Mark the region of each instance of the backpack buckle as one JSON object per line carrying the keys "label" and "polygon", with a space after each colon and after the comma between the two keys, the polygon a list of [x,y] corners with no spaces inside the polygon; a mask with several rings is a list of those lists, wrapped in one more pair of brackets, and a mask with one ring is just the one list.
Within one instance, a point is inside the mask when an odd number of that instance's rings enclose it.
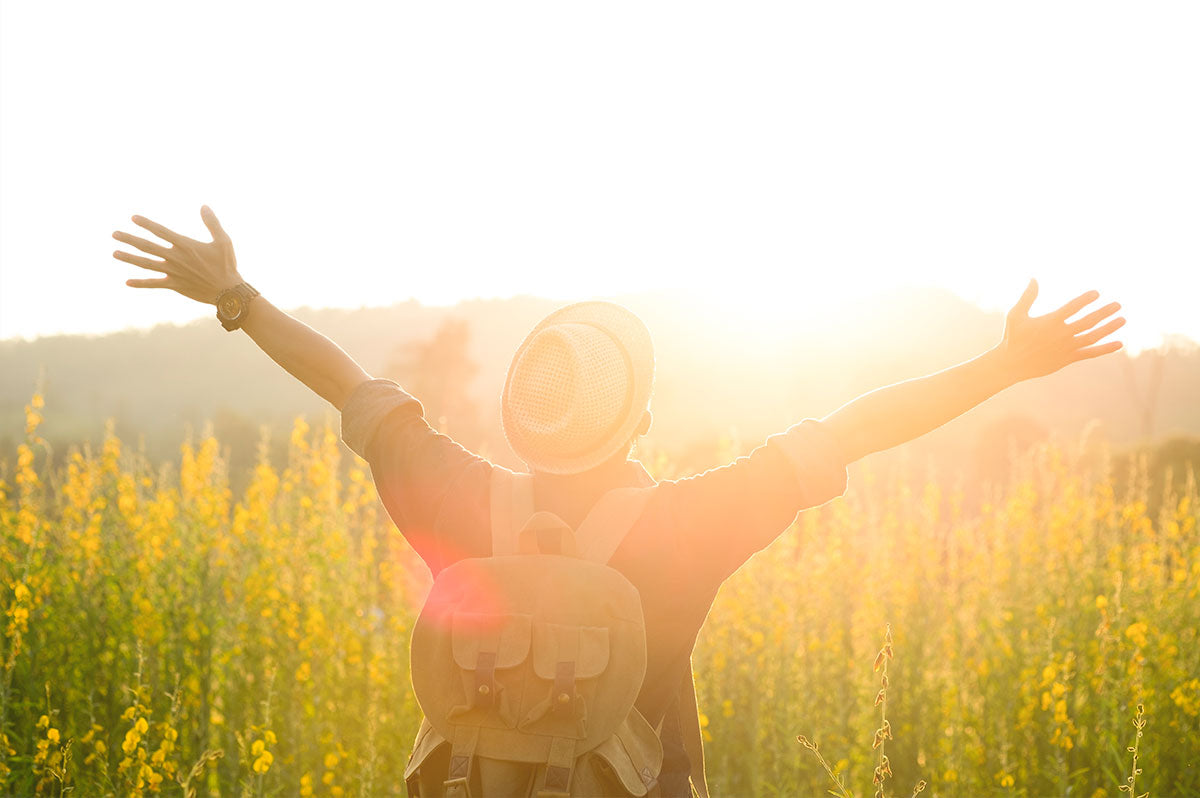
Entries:
{"label": "backpack buckle", "polygon": [[443,785],[445,798],[471,798],[467,777],[455,778],[446,780]]}

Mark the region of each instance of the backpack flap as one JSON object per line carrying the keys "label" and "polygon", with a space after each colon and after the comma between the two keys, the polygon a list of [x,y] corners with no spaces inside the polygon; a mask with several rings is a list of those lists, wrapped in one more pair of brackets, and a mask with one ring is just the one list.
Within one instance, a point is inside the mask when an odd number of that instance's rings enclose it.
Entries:
{"label": "backpack flap", "polygon": [[549,692],[523,716],[519,728],[528,732],[583,739],[588,736],[588,707],[595,707],[598,685],[595,680],[603,674],[609,665],[609,628],[545,623],[537,623],[533,631],[533,667],[540,684],[549,684]]}
{"label": "backpack flap", "polygon": [[[576,780],[573,786],[580,795],[614,795],[626,793],[633,796],[645,796],[656,786],[663,761],[663,749],[659,738],[641,714],[634,709],[614,734],[586,755],[589,766],[576,768]],[[620,784],[619,790],[614,781]]]}
{"label": "backpack flap", "polygon": [[494,614],[456,610],[452,617],[452,651],[454,662],[462,672],[464,693],[468,702],[450,709],[447,718],[458,723],[471,722],[486,726],[512,728],[516,725],[516,709],[512,704],[506,671],[522,664],[528,656],[531,640],[531,616],[522,614]]}

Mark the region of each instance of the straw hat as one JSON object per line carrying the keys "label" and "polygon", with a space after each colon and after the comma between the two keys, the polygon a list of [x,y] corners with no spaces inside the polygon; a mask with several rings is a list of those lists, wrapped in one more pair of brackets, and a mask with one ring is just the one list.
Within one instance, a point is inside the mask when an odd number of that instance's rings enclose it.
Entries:
{"label": "straw hat", "polygon": [[520,345],[509,368],[502,396],[501,424],[506,438],[514,451],[532,470],[557,474],[578,473],[602,464],[630,442],[647,410],[653,386],[654,358],[650,333],[642,321],[631,311],[612,302],[588,301],[563,307],[543,319]]}

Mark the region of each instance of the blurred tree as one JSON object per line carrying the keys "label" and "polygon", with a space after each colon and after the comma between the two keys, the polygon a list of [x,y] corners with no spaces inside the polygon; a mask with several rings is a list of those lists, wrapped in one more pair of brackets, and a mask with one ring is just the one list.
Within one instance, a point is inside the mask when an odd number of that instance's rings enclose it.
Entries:
{"label": "blurred tree", "polygon": [[483,438],[478,409],[470,397],[470,386],[478,372],[478,366],[469,354],[470,324],[464,319],[446,318],[430,339],[400,344],[394,349],[384,370],[384,376],[395,380],[423,404],[426,420],[439,431],[450,436],[468,449],[476,449]]}

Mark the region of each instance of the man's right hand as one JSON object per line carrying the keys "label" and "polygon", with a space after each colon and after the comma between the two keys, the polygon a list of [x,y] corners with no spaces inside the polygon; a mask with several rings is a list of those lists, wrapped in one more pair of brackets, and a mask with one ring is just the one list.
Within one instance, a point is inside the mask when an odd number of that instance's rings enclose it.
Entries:
{"label": "man's right hand", "polygon": [[114,258],[166,275],[160,278],[127,280],[126,285],[137,288],[165,288],[173,290],[191,299],[208,304],[215,304],[218,296],[222,291],[244,281],[238,271],[232,242],[209,207],[203,205],[200,215],[213,238],[211,242],[198,241],[182,235],[141,216],[133,216],[131,220],[170,245],[166,246],[120,231],[113,232],[113,238],[159,259],[148,258],[118,250],[113,252]]}

